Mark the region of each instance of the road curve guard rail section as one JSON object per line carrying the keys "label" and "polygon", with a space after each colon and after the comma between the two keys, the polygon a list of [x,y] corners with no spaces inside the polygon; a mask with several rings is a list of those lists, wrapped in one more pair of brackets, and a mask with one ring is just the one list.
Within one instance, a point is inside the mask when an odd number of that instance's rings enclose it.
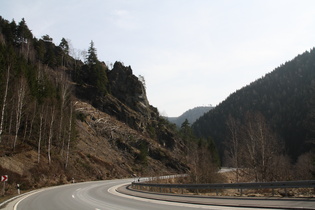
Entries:
{"label": "road curve guard rail section", "polygon": [[287,188],[314,188],[314,194],[315,192],[315,180],[306,180],[304,181],[290,181],[268,182],[246,183],[217,184],[159,184],[155,183],[137,182],[132,182],[132,188],[142,190],[146,187],[150,189],[155,188],[159,189],[161,193],[163,188],[167,188],[171,194],[172,189],[182,189],[182,194],[184,189],[189,190],[215,190],[218,196],[218,190],[227,189],[240,189],[240,194],[242,197],[242,191],[245,189],[272,189],[272,196],[274,196],[274,189],[285,189],[285,196],[288,197],[288,193]]}

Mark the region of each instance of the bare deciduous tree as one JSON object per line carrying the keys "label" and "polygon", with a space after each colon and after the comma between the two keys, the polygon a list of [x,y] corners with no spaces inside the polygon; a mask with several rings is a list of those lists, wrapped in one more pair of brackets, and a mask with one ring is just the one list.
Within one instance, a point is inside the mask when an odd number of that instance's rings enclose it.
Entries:
{"label": "bare deciduous tree", "polygon": [[262,114],[258,113],[247,113],[246,118],[246,122],[243,128],[243,134],[242,138],[243,142],[243,150],[242,148],[243,155],[242,157],[247,167],[251,168],[254,172],[255,180],[258,181],[266,181],[271,178],[267,176],[272,168],[272,161],[274,161],[275,157],[280,154],[280,149],[279,144],[277,139],[271,130],[268,126]]}
{"label": "bare deciduous tree", "polygon": [[43,125],[44,111],[44,107],[43,104],[40,110],[39,117],[40,122],[39,123],[39,130],[38,145],[38,163],[40,162],[41,146],[42,135]]}
{"label": "bare deciduous tree", "polygon": [[18,133],[20,128],[21,121],[23,108],[24,106],[24,101],[26,93],[27,85],[26,79],[22,77],[19,82],[19,86],[17,92],[17,98],[16,115],[15,134],[13,146],[13,149],[15,149],[18,137]]}
{"label": "bare deciduous tree", "polygon": [[28,139],[30,139],[32,134],[33,129],[33,125],[36,117],[37,115],[37,102],[35,102],[31,105],[33,106],[32,109],[32,118],[30,124],[29,132],[28,137]]}
{"label": "bare deciduous tree", "polygon": [[313,152],[308,152],[299,156],[299,157],[294,167],[295,169],[295,173],[296,179],[301,180],[308,180],[313,179],[313,177],[315,173],[315,168],[314,164],[315,156]]}
{"label": "bare deciduous tree", "polygon": [[253,178],[256,181],[277,181],[290,179],[290,166],[291,168],[290,159],[282,153],[283,150],[281,142],[268,126],[268,125],[264,117],[261,113],[252,113],[250,112],[245,115],[244,124],[230,116],[226,122],[229,135],[228,134],[228,139],[225,143],[227,148],[225,152],[227,163],[236,168],[235,172],[236,174],[236,181],[238,182],[240,178],[246,175]]}
{"label": "bare deciduous tree", "polygon": [[53,131],[53,127],[55,119],[55,107],[53,107],[55,106],[51,107],[51,117],[49,129],[48,144],[47,148],[48,162],[50,165],[51,161],[51,149],[52,143]]}
{"label": "bare deciduous tree", "polygon": [[229,134],[228,140],[226,141],[227,151],[227,157],[229,164],[231,164],[232,167],[236,168],[235,172],[236,174],[236,182],[240,181],[239,180],[239,173],[240,165],[239,161],[240,157],[240,131],[241,127],[240,122],[235,119],[231,116],[229,116],[227,122],[226,122]]}
{"label": "bare deciduous tree", "polygon": [[70,111],[69,122],[68,137],[67,148],[66,155],[66,159],[65,168],[69,167],[68,166],[69,157],[70,151],[70,143],[71,139],[72,127],[72,122],[73,106],[71,101],[70,106]]}
{"label": "bare deciduous tree", "polygon": [[4,121],[5,110],[7,103],[7,96],[9,83],[10,77],[10,71],[11,65],[8,65],[7,68],[7,73],[6,84],[3,98],[3,102],[1,114],[0,132],[0,144],[2,140],[3,127],[4,123]]}
{"label": "bare deciduous tree", "polygon": [[61,97],[60,98],[60,116],[59,129],[58,142],[61,142],[61,155],[63,155],[64,148],[65,142],[63,137],[62,139],[62,133],[64,114],[65,116],[64,110],[67,100],[71,92],[70,91],[70,84],[69,84],[65,74],[61,73],[60,76],[59,80],[60,92]]}

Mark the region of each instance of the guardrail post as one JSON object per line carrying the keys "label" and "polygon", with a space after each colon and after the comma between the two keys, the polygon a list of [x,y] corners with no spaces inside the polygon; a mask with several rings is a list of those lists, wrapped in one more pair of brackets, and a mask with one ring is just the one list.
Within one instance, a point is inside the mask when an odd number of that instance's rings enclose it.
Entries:
{"label": "guardrail post", "polygon": [[216,196],[218,196],[218,189],[216,187]]}
{"label": "guardrail post", "polygon": [[242,192],[242,187],[240,190],[240,195],[241,197],[243,193]]}
{"label": "guardrail post", "polygon": [[170,186],[169,190],[170,188],[170,193],[172,193],[172,188]]}
{"label": "guardrail post", "polygon": [[285,188],[285,197],[288,197],[287,190],[287,188]]}
{"label": "guardrail post", "polygon": [[272,196],[274,196],[274,188],[272,188]]}

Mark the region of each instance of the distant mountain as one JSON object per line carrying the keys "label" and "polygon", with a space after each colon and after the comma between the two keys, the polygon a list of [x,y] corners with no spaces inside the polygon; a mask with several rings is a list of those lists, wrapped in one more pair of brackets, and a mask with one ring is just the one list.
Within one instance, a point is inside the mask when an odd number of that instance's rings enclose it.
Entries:
{"label": "distant mountain", "polygon": [[300,155],[310,149],[312,145],[310,142],[315,140],[315,129],[314,125],[315,113],[315,48],[306,52],[287,62],[249,85],[233,93],[225,100],[213,109],[197,120],[192,126],[193,131],[197,136],[206,138],[211,137],[215,142],[219,150],[222,157],[226,146],[222,143],[227,139],[227,118],[231,116],[236,119],[244,122],[244,117],[247,112],[258,112],[262,114],[271,128],[285,144],[285,149],[291,158],[295,159]]}
{"label": "distant mountain", "polygon": [[180,127],[183,122],[187,119],[190,124],[192,124],[199,118],[214,107],[210,106],[199,106],[201,107],[196,107],[185,112],[181,115],[178,117],[167,117],[168,120],[173,123],[177,125],[177,127]]}

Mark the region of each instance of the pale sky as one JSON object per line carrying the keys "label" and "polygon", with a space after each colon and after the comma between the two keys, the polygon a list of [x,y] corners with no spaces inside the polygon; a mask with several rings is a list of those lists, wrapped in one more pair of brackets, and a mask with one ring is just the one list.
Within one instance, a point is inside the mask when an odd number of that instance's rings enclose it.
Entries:
{"label": "pale sky", "polygon": [[216,106],[232,93],[266,74],[287,61],[302,53],[315,47],[315,0],[309,0],[54,0],[0,0],[0,15],[10,21],[14,19],[17,23],[24,17],[28,26],[32,31],[34,36],[39,38],[46,34],[53,38],[53,42],[58,45],[63,37],[71,41],[71,45],[78,51],[87,50],[90,42],[94,41],[99,60],[104,61],[108,64],[120,61],[132,68],[134,74],[144,76],[146,82],[147,94],[150,104],[158,108],[161,114],[171,117],[178,116],[187,110],[199,106],[210,105]]}

